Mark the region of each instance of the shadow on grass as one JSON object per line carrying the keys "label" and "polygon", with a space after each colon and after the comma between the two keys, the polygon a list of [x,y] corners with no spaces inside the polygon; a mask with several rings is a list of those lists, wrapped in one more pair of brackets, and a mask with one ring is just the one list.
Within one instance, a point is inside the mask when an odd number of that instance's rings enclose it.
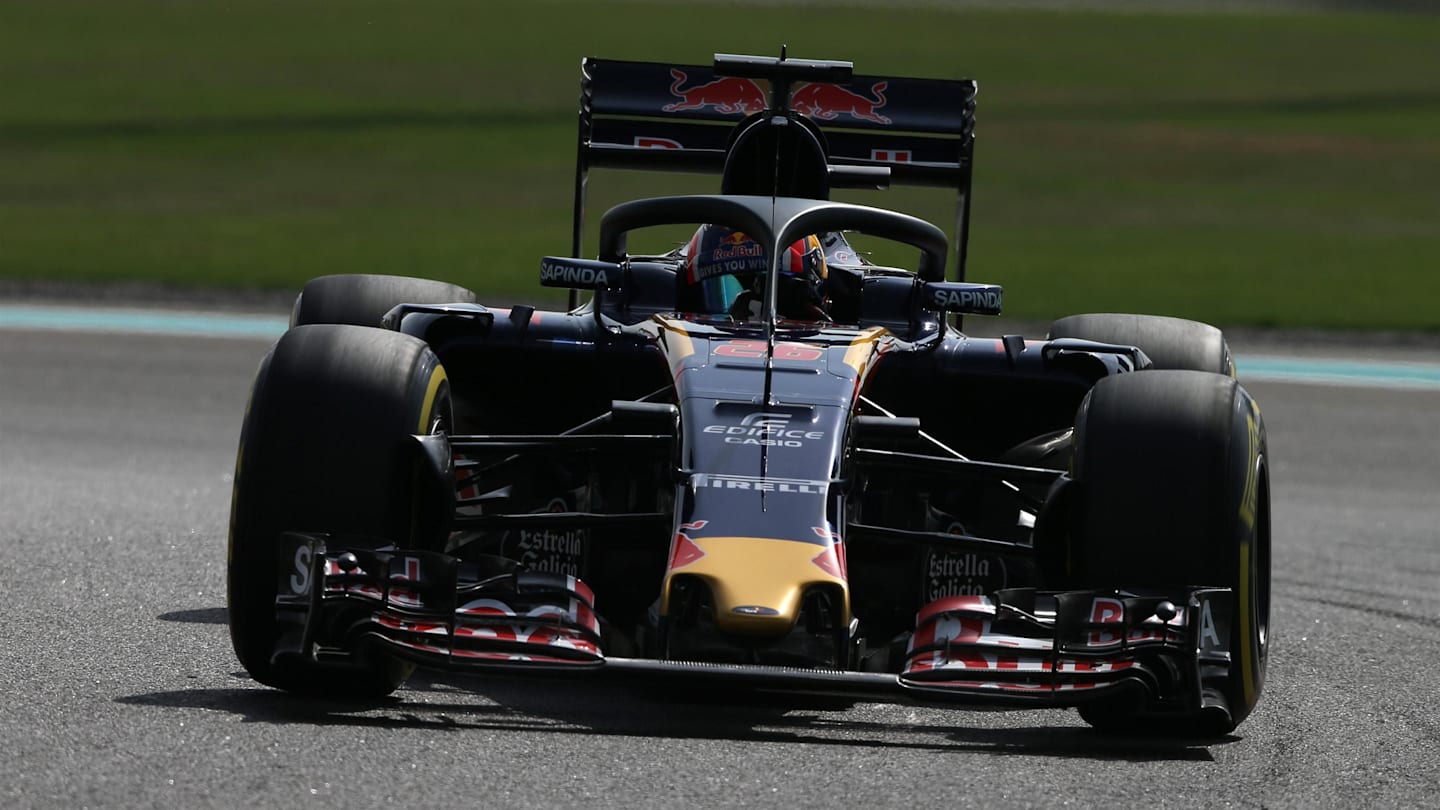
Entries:
{"label": "shadow on grass", "polygon": [[1171,100],[1127,100],[1111,102],[1078,103],[1070,101],[1018,104],[1006,110],[1002,118],[1017,121],[1058,120],[1104,121],[1113,120],[1133,121],[1150,119],[1163,120],[1190,119],[1207,120],[1220,116],[1278,115],[1305,116],[1342,113],[1347,114],[1413,113],[1440,109],[1440,91],[1393,91],[1351,92],[1324,94],[1260,96],[1249,98],[1215,98],[1189,97]]}
{"label": "shadow on grass", "polygon": [[571,119],[551,111],[407,110],[399,109],[340,113],[320,113],[301,115],[248,116],[158,119],[120,119],[76,122],[10,123],[5,126],[2,140],[21,141],[83,140],[92,138],[185,137],[224,134],[263,134],[268,133],[365,131],[383,129],[475,129],[504,126],[565,123]]}

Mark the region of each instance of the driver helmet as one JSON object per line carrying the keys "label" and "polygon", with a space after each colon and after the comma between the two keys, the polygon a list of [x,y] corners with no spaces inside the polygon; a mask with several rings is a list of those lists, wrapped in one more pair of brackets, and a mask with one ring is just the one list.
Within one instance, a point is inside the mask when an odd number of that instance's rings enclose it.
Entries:
{"label": "driver helmet", "polygon": [[[698,228],[685,248],[684,282],[696,292],[689,299],[699,312],[743,318],[759,314],[768,262],[764,246],[743,232],[726,226],[709,224]],[[776,309],[781,317],[808,320],[828,320],[824,290],[827,268],[824,249],[817,235],[809,235],[791,244],[782,259]]]}

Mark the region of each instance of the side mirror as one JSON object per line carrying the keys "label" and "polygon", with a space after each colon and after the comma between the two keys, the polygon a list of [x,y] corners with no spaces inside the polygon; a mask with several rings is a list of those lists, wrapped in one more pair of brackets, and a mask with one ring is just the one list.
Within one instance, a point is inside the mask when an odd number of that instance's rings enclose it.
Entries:
{"label": "side mirror", "polygon": [[620,263],[575,258],[547,256],[541,259],[540,282],[542,286],[551,287],[592,290],[597,289],[618,289],[622,287],[624,268]]}
{"label": "side mirror", "polygon": [[962,282],[948,282],[937,281],[925,283],[922,292],[922,305],[926,310],[961,313],[992,315],[1000,315],[1002,307],[1003,289],[1000,285]]}

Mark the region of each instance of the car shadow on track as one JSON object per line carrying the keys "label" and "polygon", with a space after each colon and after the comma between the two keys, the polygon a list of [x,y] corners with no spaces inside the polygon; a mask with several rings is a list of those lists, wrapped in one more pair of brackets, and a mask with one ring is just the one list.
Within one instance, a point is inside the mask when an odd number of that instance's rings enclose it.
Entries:
{"label": "car shadow on track", "polygon": [[216,624],[223,625],[228,623],[228,615],[225,607],[216,607],[187,610],[181,610],[164,613],[156,617],[158,620],[182,623],[201,624]]}
{"label": "car shadow on track", "polygon": [[[878,747],[956,753],[1026,754],[1046,757],[1130,761],[1212,761],[1210,747],[1237,739],[1178,740],[1110,735],[1075,725],[1004,727],[1004,714],[959,710],[927,711],[923,720],[903,706],[887,712],[853,708],[849,702],[826,698],[728,693],[686,694],[643,692],[624,685],[567,681],[561,684],[518,678],[432,679],[420,672],[395,697],[365,701],[303,698],[249,684],[235,688],[178,690],[121,697],[116,702],[135,706],[222,711],[241,716],[246,722],[445,731],[488,730],[602,736],[794,743],[849,747]],[[964,724],[968,720],[1001,718],[999,726]],[[1074,715],[1056,714],[1062,721]]]}

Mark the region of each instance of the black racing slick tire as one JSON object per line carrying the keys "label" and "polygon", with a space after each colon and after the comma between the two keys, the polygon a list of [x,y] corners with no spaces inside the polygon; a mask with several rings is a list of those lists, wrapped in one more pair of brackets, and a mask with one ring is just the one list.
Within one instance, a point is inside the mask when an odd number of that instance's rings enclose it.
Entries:
{"label": "black racing slick tire", "polygon": [[384,315],[401,303],[426,304],[476,303],[476,293],[458,285],[434,280],[398,276],[367,274],[340,274],[317,277],[309,281],[297,298],[292,311],[291,326],[315,324],[349,324],[365,326],[379,326]]}
{"label": "black racing slick tire", "polygon": [[1099,381],[1077,410],[1072,477],[1075,485],[1068,556],[1070,585],[1098,589],[1137,587],[1181,590],[1194,586],[1228,587],[1230,665],[1205,685],[1223,696],[1228,712],[1211,707],[1196,714],[1147,715],[1136,707],[1096,703],[1081,710],[1084,719],[1101,729],[1150,731],[1163,734],[1208,735],[1229,733],[1254,709],[1263,685],[1269,644],[1270,528],[1268,457],[1265,429],[1256,403],[1234,378],[1181,369],[1119,375]]}
{"label": "black racing slick tire", "polygon": [[276,620],[276,599],[280,574],[280,534],[288,530],[365,536],[377,547],[386,543],[436,549],[444,542],[445,519],[422,508],[420,461],[412,435],[446,432],[452,419],[448,379],[438,359],[422,340],[394,332],[348,325],[310,325],[287,331],[260,364],[243,422],[234,480],[227,571],[228,618],[233,646],[242,665],[258,682],[291,691],[332,696],[382,696],[395,690],[411,668],[385,657],[361,655],[348,665],[273,656],[282,630]]}
{"label": "black racing slick tire", "polygon": [[1227,343],[1220,329],[1200,322],[1164,316],[1109,313],[1071,315],[1053,322],[1048,333],[1049,339],[1074,338],[1112,344],[1137,346],[1151,359],[1154,369],[1182,369],[1206,371],[1234,377],[1234,365]]}

